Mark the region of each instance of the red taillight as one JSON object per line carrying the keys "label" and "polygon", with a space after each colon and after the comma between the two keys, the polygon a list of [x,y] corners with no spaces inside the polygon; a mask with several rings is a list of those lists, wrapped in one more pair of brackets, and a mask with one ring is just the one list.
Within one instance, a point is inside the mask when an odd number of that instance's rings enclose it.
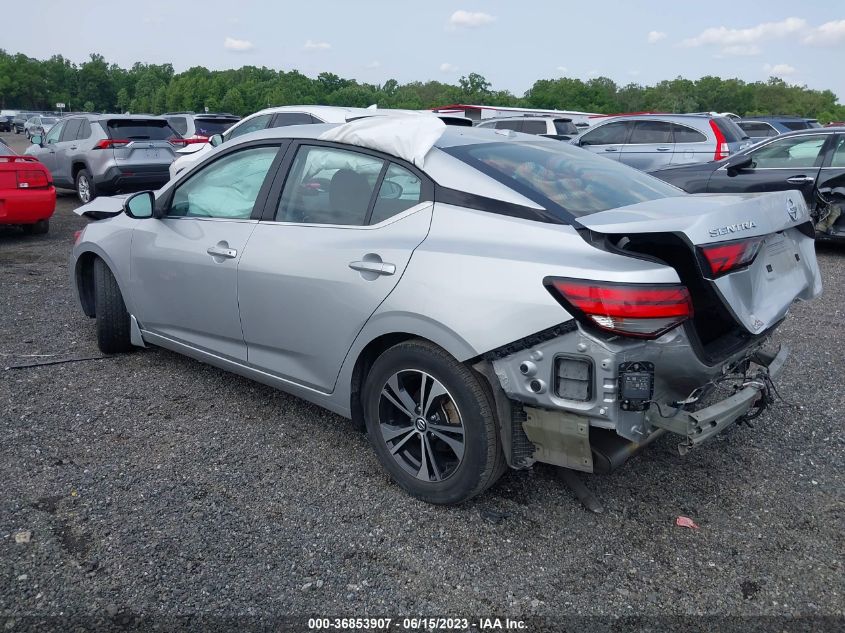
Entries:
{"label": "red taillight", "polygon": [[94,149],[109,149],[122,147],[130,143],[132,141],[120,139],[102,139],[94,145]]}
{"label": "red taillight", "polygon": [[44,188],[49,186],[50,182],[47,174],[41,170],[20,170],[16,172],[17,176],[17,186],[22,189],[27,188]]}
{"label": "red taillight", "polygon": [[763,238],[754,238],[742,240],[716,243],[699,247],[709,265],[711,274],[716,277],[749,265],[753,262],[762,244]]}
{"label": "red taillight", "polygon": [[729,146],[723,133],[714,120],[710,119],[709,123],[713,131],[716,138],[716,148],[714,154],[714,160],[718,161],[728,157],[730,153]]}
{"label": "red taillight", "polygon": [[203,136],[196,135],[191,137],[185,138],[173,138],[169,139],[169,142],[174,145],[183,145],[207,143],[210,138]]}
{"label": "red taillight", "polygon": [[603,329],[624,335],[643,338],[655,338],[692,317],[694,308],[686,286],[672,285],[627,284],[567,279],[551,279],[547,285],[567,306],[581,312],[594,324]]}

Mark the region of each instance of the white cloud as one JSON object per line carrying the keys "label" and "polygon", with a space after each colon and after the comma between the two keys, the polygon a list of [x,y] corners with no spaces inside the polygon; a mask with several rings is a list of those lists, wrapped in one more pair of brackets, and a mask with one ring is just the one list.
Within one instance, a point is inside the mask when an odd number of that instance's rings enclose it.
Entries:
{"label": "white cloud", "polygon": [[825,23],[807,33],[803,39],[803,43],[815,45],[831,45],[845,40],[845,19]]}
{"label": "white cloud", "polygon": [[778,22],[770,22],[762,23],[752,27],[739,29],[722,26],[705,29],[697,36],[683,40],[680,44],[685,47],[692,47],[713,46],[718,47],[721,56],[753,56],[761,53],[760,44],[765,41],[799,35],[806,32],[809,27],[804,18],[790,17]]}
{"label": "white cloud", "polygon": [[650,31],[647,35],[647,42],[650,44],[654,44],[666,38],[667,36],[666,32],[654,31]]}
{"label": "white cloud", "polygon": [[443,62],[439,67],[440,71],[446,73],[453,73],[458,71],[458,67],[455,65],[447,62]]}
{"label": "white cloud", "polygon": [[786,76],[794,74],[796,72],[796,68],[788,64],[782,64],[784,63],[772,65],[768,64],[763,65],[763,70],[771,75],[776,76]]}
{"label": "white cloud", "polygon": [[246,52],[254,49],[253,43],[247,40],[242,40],[230,37],[227,36],[224,41],[224,48],[231,51],[238,52]]}
{"label": "white cloud", "polygon": [[566,73],[568,72],[568,68],[564,66],[558,66],[557,69],[558,72],[562,73]]}
{"label": "white cloud", "polygon": [[449,20],[449,25],[453,28],[473,28],[486,25],[495,21],[496,17],[483,12],[471,12],[464,10],[456,10],[451,16]]}
{"label": "white cloud", "polygon": [[308,39],[303,46],[304,50],[314,51],[319,50],[327,50],[331,49],[331,45],[327,42],[321,41],[315,41]]}
{"label": "white cloud", "polygon": [[381,62],[377,60],[372,61],[366,65],[366,68],[371,69],[375,69],[381,67]]}

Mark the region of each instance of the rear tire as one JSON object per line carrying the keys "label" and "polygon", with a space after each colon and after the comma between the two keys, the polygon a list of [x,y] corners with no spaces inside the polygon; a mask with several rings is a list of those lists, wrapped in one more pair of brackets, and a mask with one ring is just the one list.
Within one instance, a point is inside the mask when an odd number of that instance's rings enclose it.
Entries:
{"label": "rear tire", "polygon": [[39,235],[48,233],[49,229],[49,219],[43,219],[33,224],[23,225],[22,228],[25,234],[32,235]]}
{"label": "rear tire", "polygon": [[427,341],[411,340],[396,344],[376,359],[366,379],[362,395],[368,436],[380,462],[394,480],[410,495],[432,504],[457,504],[476,496],[494,484],[503,472],[504,457],[499,439],[493,406],[483,379],[465,365],[457,361],[444,350]]}
{"label": "rear tire", "polygon": [[118,285],[111,271],[102,259],[98,258],[94,260],[95,302],[96,325],[98,346],[102,352],[108,354],[126,352],[132,349],[130,334],[130,317],[127,310]]}
{"label": "rear tire", "polygon": [[82,204],[87,204],[97,197],[97,191],[90,173],[87,169],[81,169],[77,174],[75,180],[75,186],[78,198]]}

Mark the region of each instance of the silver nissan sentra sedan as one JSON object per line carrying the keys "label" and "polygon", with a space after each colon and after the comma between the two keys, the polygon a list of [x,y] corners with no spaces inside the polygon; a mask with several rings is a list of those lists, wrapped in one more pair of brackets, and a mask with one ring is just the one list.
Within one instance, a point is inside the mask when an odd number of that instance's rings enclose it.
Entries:
{"label": "silver nissan sentra sedan", "polygon": [[95,319],[99,346],[105,354],[158,345],[302,397],[363,425],[382,465],[405,491],[430,503],[459,503],[489,488],[508,467],[523,469],[538,461],[587,472],[609,472],[662,433],[676,434],[684,453],[736,421],[755,416],[770,402],[774,383],[788,352],[766,344],[794,301],[812,299],[822,291],[810,217],[802,196],[794,191],[755,195],[690,195],[641,172],[557,141],[512,132],[445,126],[434,117],[395,116],[343,124],[288,127],[251,133],[220,147],[158,191],[95,200],[77,211],[94,219],[77,238],[70,265],[72,281],[84,313]]}

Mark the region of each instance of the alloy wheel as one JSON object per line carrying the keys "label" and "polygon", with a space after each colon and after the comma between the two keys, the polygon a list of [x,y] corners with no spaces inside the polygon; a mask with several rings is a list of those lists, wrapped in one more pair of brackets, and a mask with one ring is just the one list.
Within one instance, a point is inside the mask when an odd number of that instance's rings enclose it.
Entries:
{"label": "alloy wheel", "polygon": [[78,180],[78,194],[81,202],[86,203],[90,202],[91,196],[90,185],[86,176],[80,176]]}
{"label": "alloy wheel", "polygon": [[390,453],[401,468],[416,478],[426,482],[439,482],[447,479],[455,473],[463,460],[465,449],[465,431],[460,412],[453,398],[444,385],[432,376],[422,371],[409,369],[397,372],[391,376],[383,386],[379,402],[379,426],[382,438]]}

